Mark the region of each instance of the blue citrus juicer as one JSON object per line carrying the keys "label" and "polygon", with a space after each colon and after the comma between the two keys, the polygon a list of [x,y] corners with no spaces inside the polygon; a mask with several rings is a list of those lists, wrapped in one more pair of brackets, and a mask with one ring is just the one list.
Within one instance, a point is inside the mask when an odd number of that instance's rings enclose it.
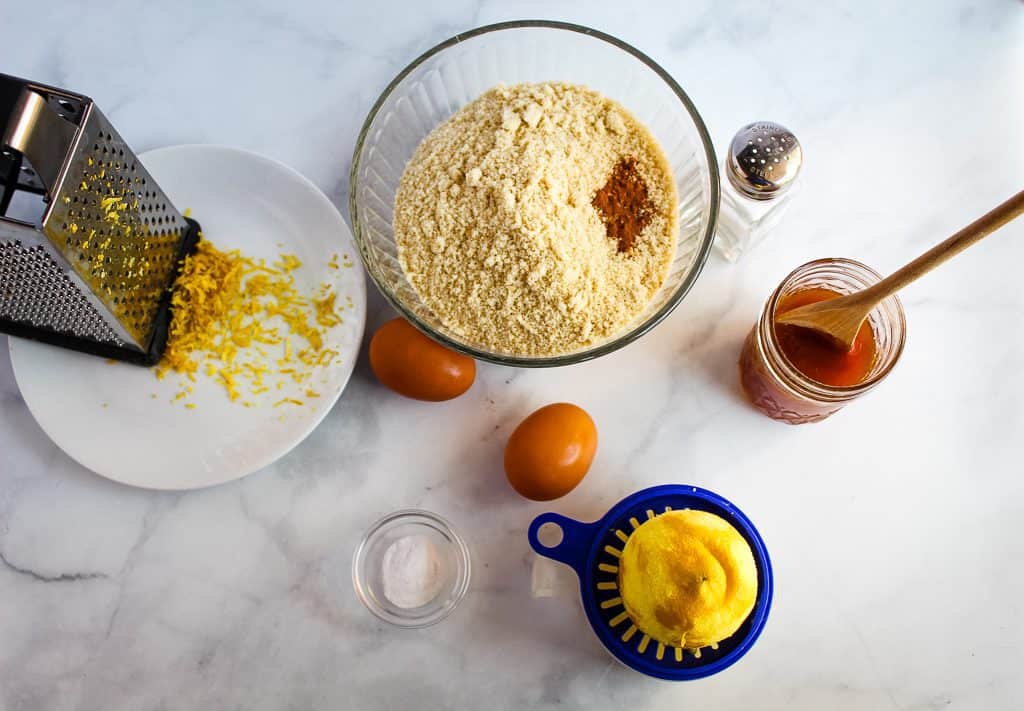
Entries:
{"label": "blue citrus juicer", "polygon": [[[570,566],[577,573],[584,611],[596,635],[611,654],[630,668],[653,677],[676,681],[698,679],[714,674],[733,664],[751,648],[765,626],[773,594],[773,577],[771,563],[762,538],[748,518],[730,502],[715,493],[694,486],[660,485],[639,491],[620,501],[599,520],[591,523],[580,522],[555,513],[544,513],[534,519],[528,530],[529,543],[537,553]],[[733,635],[715,645],[697,650],[670,647],[652,639],[633,624],[623,606],[618,590],[618,559],[629,536],[642,522],[669,510],[696,509],[714,514],[728,521],[746,540],[752,551],[758,574],[758,593],[752,613]],[[549,548],[538,539],[539,529],[550,522],[562,530],[562,540]]]}

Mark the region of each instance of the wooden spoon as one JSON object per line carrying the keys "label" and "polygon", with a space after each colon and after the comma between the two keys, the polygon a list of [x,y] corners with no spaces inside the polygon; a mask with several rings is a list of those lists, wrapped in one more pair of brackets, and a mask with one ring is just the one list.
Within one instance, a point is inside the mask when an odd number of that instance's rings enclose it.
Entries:
{"label": "wooden spoon", "polygon": [[850,350],[862,324],[874,308],[885,299],[1002,226],[1024,213],[1024,191],[1021,191],[972,223],[887,277],[867,288],[849,295],[796,308],[778,316],[775,323],[794,325],[809,329],[829,339],[844,350]]}

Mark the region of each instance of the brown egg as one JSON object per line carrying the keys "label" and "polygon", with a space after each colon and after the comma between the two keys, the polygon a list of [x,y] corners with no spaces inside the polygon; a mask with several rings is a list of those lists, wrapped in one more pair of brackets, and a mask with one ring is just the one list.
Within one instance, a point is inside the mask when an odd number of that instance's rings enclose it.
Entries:
{"label": "brown egg", "polygon": [[442,346],[424,335],[402,318],[396,318],[382,325],[375,333],[370,343],[369,352],[371,368],[380,382],[396,392],[410,398],[427,401],[443,401],[457,397],[467,391],[475,380],[475,360]]}
{"label": "brown egg", "polygon": [[565,495],[579,484],[589,469],[597,449],[597,432],[595,424],[586,411],[573,404],[559,403],[542,407],[523,420],[509,438],[505,451],[504,464],[506,475],[513,488],[524,497],[538,501],[552,500]]}

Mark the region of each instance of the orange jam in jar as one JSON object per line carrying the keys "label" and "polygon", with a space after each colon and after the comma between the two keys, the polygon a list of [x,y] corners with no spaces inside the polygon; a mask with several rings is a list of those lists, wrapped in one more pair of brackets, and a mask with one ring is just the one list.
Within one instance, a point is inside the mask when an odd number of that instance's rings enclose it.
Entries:
{"label": "orange jam in jar", "polygon": [[[853,387],[864,381],[870,372],[877,353],[877,347],[872,326],[866,321],[861,327],[850,351],[843,351],[813,331],[797,326],[774,323],[775,335],[784,356],[799,371],[816,382],[837,387]],[[779,301],[774,315],[779,316],[799,307],[840,297],[840,293],[824,287],[812,287],[785,295]]]}
{"label": "orange jam in jar", "polygon": [[905,322],[902,307],[897,297],[889,297],[876,308],[862,326],[852,349],[844,352],[807,329],[775,323],[776,316],[798,307],[858,291],[880,280],[880,275],[858,262],[842,259],[824,259],[806,264],[793,271],[769,298],[744,344],[739,363],[742,388],[753,405],[772,418],[792,424],[820,421],[872,388],[886,376],[899,358],[905,340]]}

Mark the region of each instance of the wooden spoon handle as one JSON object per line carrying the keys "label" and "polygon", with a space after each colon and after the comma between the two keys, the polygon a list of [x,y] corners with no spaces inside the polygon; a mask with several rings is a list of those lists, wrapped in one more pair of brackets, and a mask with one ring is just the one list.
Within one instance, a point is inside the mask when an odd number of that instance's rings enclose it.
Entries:
{"label": "wooden spoon handle", "polygon": [[920,256],[871,287],[860,292],[865,301],[879,302],[904,287],[1012,220],[1024,213],[1024,191],[1021,191],[998,206]]}

